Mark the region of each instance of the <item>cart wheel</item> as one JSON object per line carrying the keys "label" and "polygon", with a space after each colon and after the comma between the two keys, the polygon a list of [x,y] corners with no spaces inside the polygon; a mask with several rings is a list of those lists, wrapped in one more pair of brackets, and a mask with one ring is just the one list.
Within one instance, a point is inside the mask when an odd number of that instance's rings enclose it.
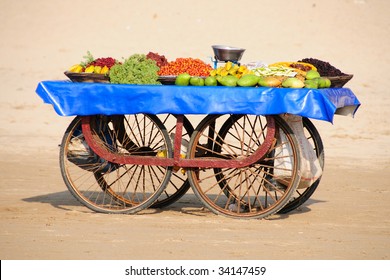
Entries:
{"label": "cart wheel", "polygon": [[[321,168],[324,169],[325,156],[324,155],[324,148],[322,140],[318,131],[312,122],[307,118],[303,117],[302,119],[303,123],[304,131],[307,138],[311,144],[319,160]],[[315,191],[320,183],[321,177],[315,181],[312,185],[305,189],[296,189],[296,192],[292,196],[290,200],[278,213],[285,214],[296,209],[308,200]]]}
{"label": "cart wheel", "polygon": [[[111,163],[96,155],[86,143],[81,127],[81,117],[76,117],[71,123],[64,134],[60,151],[60,162],[61,172],[66,185],[74,197],[91,210],[103,213],[123,213],[132,214],[147,208],[160,196],[171,176],[171,167],[149,166]],[[136,156],[150,155],[157,155],[159,150],[165,150],[168,154],[172,154],[172,146],[167,132],[159,119],[155,116],[140,114],[122,116],[93,116],[90,123],[91,129],[99,142],[112,152],[123,154],[132,154]]]}
{"label": "cart wheel", "polygon": [[[187,177],[185,170],[179,169],[181,170],[173,170],[170,181],[158,199],[152,204],[151,208],[162,208],[172,204],[182,197],[186,193],[190,187]],[[172,141],[174,137],[170,134],[175,133],[176,123],[176,119],[175,115],[169,114],[165,115],[157,115],[167,129],[168,133],[171,137]],[[182,134],[183,140],[189,143],[190,137],[194,129],[187,117],[183,116],[183,130]]]}
{"label": "cart wheel", "polygon": [[197,127],[191,138],[188,158],[210,157],[230,159],[243,159],[251,155],[264,144],[268,132],[267,128],[269,119],[274,117],[277,133],[272,136],[273,143],[267,153],[256,162],[248,166],[240,168],[193,168],[188,171],[188,177],[194,192],[205,205],[214,213],[236,218],[264,218],[277,212],[287,203],[298,185],[300,178],[298,171],[300,164],[300,152],[296,138],[285,121],[277,116],[224,115],[220,116],[214,115],[208,115]]}

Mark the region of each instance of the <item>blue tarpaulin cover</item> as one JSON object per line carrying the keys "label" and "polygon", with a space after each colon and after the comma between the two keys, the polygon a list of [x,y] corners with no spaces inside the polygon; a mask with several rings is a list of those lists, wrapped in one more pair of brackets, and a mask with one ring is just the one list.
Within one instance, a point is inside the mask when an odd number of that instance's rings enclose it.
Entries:
{"label": "blue tarpaulin cover", "polygon": [[288,113],[310,118],[332,122],[334,114],[353,115],[361,104],[351,90],[347,88],[307,89],[274,88],[262,87],[190,86],[162,85],[126,85],[103,83],[80,83],[68,81],[42,81],[37,86],[36,93],[42,98],[45,103],[52,104],[56,112],[61,116],[105,114],[104,115],[145,113],[156,114],[241,114],[264,115]]}

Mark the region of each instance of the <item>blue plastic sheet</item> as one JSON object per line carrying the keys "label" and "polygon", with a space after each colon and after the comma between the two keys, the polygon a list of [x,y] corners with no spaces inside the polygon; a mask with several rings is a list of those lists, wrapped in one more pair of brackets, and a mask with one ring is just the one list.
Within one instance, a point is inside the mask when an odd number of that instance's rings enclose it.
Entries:
{"label": "blue plastic sheet", "polygon": [[353,115],[361,104],[351,90],[347,88],[307,89],[272,88],[262,87],[228,87],[224,86],[210,87],[163,85],[127,85],[96,83],[78,83],[67,81],[42,81],[37,86],[36,93],[42,98],[45,103],[52,104],[56,112],[61,116],[105,114],[106,115],[143,113],[158,114],[170,113],[175,114],[241,114],[264,115],[288,113],[310,118],[332,122],[334,115],[338,113]]}

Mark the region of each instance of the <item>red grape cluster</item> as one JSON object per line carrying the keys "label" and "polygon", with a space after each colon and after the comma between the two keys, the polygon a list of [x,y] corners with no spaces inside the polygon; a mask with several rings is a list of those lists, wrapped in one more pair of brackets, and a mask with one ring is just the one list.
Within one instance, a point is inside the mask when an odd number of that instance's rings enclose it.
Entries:
{"label": "red grape cluster", "polygon": [[153,59],[152,60],[156,61],[157,66],[160,68],[168,64],[168,62],[164,55],[160,55],[157,53],[150,52],[145,56],[149,59]]}
{"label": "red grape cluster", "polygon": [[96,59],[89,64],[87,65],[90,66],[90,65],[103,67],[106,66],[110,69],[111,67],[117,63],[117,62],[114,58],[110,57],[106,57],[108,58],[100,58]]}

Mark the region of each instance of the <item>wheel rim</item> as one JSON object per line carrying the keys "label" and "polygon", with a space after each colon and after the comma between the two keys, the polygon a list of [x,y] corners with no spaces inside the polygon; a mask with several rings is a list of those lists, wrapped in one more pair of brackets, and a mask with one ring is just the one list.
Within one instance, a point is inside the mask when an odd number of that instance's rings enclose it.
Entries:
{"label": "wheel rim", "polygon": [[[277,118],[279,127],[286,132],[286,142],[275,142],[265,157],[255,164],[242,168],[232,168],[196,169],[191,169],[189,179],[194,191],[210,210],[215,213],[238,218],[263,218],[277,212],[286,203],[298,184],[299,151],[296,144],[296,140],[290,132],[288,127],[283,120]],[[267,133],[267,122],[265,117],[246,115],[242,116],[232,115],[221,119],[217,116],[210,117],[208,121],[201,123],[196,130],[196,134],[191,138],[190,157],[196,157],[198,151],[203,148],[209,142],[208,149],[212,149],[212,154],[216,157],[231,158],[248,157],[263,143]],[[275,169],[275,161],[280,161],[280,156],[276,156],[276,151],[288,146],[293,153],[289,156],[292,163],[291,170],[285,170],[289,175],[290,179],[282,189],[279,176],[276,180]],[[211,140],[209,136],[210,130],[215,134]],[[216,127],[212,128],[215,122]]]}
{"label": "wheel rim", "polygon": [[[319,133],[313,123],[307,118],[302,118],[304,130],[306,137],[313,148],[319,160],[321,168],[324,169],[325,162],[324,149],[323,143]],[[315,191],[320,183],[321,177],[320,177],[311,185],[307,188],[303,189],[296,189],[295,193],[292,196],[290,200],[278,213],[285,214],[296,209],[300,206],[304,204],[312,195]]]}
{"label": "wheel rim", "polygon": [[[89,149],[88,145],[83,145],[81,152],[93,159],[81,166],[72,157],[73,152],[69,149],[76,134],[82,144],[84,138],[80,128],[81,118],[76,118],[65,135],[61,147],[60,162],[63,178],[68,188],[79,201],[92,210],[105,213],[135,213],[148,207],[156,200],[169,180],[171,173],[171,169],[158,166],[147,166],[124,164],[114,164],[101,159]],[[168,135],[160,121],[152,116],[139,114],[137,115],[115,116],[110,117],[96,116],[91,119],[91,127],[96,139],[100,141],[99,145],[103,146],[111,152],[119,154],[132,154],[136,156],[151,155],[156,155],[159,149],[166,149],[170,154],[172,150]]]}

